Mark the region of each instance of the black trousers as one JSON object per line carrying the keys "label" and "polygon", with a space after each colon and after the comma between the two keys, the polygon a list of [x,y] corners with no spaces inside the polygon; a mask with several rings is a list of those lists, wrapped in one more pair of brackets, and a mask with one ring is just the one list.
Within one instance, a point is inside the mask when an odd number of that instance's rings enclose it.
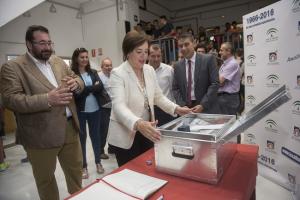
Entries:
{"label": "black trousers", "polygon": [[100,121],[100,126],[101,148],[101,154],[105,153],[104,150],[106,143],[108,131],[110,118],[111,110],[110,108],[101,108],[100,111],[101,120]]}
{"label": "black trousers", "polygon": [[154,106],[155,119],[158,120],[158,126],[161,126],[175,119],[174,117],[163,111],[163,110],[156,106]]}
{"label": "black trousers", "polygon": [[236,94],[218,94],[218,101],[220,112],[220,114],[236,115],[238,113],[240,104],[240,98],[238,93],[234,93]]}
{"label": "black trousers", "polygon": [[136,132],[136,133],[132,147],[129,149],[125,149],[111,145],[112,148],[116,156],[116,159],[119,167],[123,165],[129,161],[133,159],[142,154],[153,147],[154,145],[154,143],[145,137],[139,132]]}

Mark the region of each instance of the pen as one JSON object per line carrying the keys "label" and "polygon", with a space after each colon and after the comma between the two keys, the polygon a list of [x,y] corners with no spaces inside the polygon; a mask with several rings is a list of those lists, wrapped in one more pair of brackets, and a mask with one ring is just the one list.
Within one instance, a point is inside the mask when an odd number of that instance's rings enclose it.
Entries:
{"label": "pen", "polygon": [[157,200],[164,200],[164,195],[162,195],[158,197]]}

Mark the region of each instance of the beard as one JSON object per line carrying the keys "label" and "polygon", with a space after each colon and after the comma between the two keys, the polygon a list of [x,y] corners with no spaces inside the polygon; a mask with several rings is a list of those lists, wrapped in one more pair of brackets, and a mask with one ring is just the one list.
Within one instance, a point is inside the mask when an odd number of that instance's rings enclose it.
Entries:
{"label": "beard", "polygon": [[150,63],[149,61],[149,64],[155,68],[155,69],[159,67],[160,66],[160,62],[155,61]]}
{"label": "beard", "polygon": [[53,52],[53,50],[52,49],[48,50],[44,50],[38,51],[34,49],[32,49],[32,52],[33,56],[39,60],[47,61],[51,56]]}

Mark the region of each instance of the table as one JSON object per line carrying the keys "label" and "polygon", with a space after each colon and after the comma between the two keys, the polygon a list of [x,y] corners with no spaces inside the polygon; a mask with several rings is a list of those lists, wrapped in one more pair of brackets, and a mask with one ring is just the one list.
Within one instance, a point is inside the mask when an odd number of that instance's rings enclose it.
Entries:
{"label": "table", "polygon": [[[257,166],[258,146],[253,145],[237,144],[237,152],[227,170],[220,181],[217,185],[212,185],[191,180],[170,175],[159,172],[155,170],[154,157],[154,150],[151,149],[138,157],[112,172],[113,173],[120,171],[126,168],[151,176],[163,179],[168,181],[168,183],[149,198],[151,200],[155,200],[162,195],[164,196],[164,200],[197,200],[201,199],[210,200],[242,200],[255,199],[255,191],[257,171]],[[150,165],[145,164],[147,160],[152,160],[154,164]]]}

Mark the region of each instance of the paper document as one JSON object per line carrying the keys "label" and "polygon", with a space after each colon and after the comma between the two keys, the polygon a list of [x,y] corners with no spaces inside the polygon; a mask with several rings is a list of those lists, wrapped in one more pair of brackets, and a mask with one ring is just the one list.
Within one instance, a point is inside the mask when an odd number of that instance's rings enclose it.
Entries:
{"label": "paper document", "polygon": [[71,198],[69,199],[72,200],[98,200],[102,199],[109,200],[137,200],[139,199],[135,198],[123,193],[112,187],[106,183],[100,180],[100,181],[92,185],[78,194]]}
{"label": "paper document", "polygon": [[128,169],[125,169],[121,171],[104,177],[103,180],[123,192],[129,194],[133,196],[141,199],[145,199],[160,188],[167,183],[167,181],[156,178],[139,173]]}
{"label": "paper document", "polygon": [[209,125],[191,125],[190,127],[190,131],[195,132],[195,131],[206,130],[216,130],[220,129],[225,125],[223,124],[211,124]]}

